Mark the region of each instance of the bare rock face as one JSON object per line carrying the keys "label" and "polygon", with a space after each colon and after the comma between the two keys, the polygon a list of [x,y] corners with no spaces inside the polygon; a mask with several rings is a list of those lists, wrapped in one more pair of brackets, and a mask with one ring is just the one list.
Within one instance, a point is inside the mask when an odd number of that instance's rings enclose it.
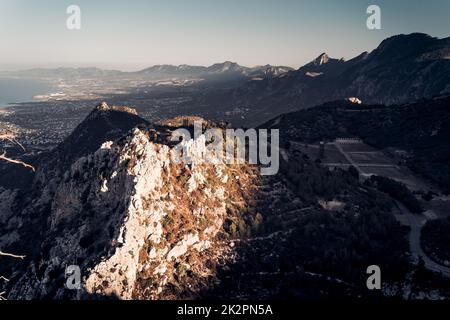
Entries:
{"label": "bare rock face", "polygon": [[[193,162],[189,165],[177,162],[175,149],[151,140],[149,131],[135,128],[130,134],[115,141],[107,141],[95,152],[79,158],[62,175],[45,182],[46,186],[38,199],[34,200],[24,211],[45,215],[47,223],[41,234],[39,253],[32,260],[25,274],[21,274],[9,292],[10,298],[30,299],[43,298],[77,298],[108,297],[123,299],[165,299],[180,298],[181,291],[186,298],[194,297],[213,281],[217,263],[228,259],[230,247],[224,239],[223,225],[226,219],[232,218],[225,208],[228,202],[240,202],[251,189],[254,169],[247,167],[233,167],[222,163],[220,159],[207,164],[201,156],[205,153],[205,136],[186,142]],[[83,275],[81,292],[66,290],[65,285],[65,268],[72,265],[79,266]]]}
{"label": "bare rock face", "polygon": [[[93,268],[85,283],[88,292],[100,294],[114,294],[120,298],[131,299],[135,294],[155,298],[162,292],[174,270],[174,264],[191,250],[201,252],[211,247],[211,241],[222,226],[226,214],[224,204],[225,197],[224,190],[225,185],[219,182],[222,177],[207,171],[207,167],[195,166],[184,174],[200,182],[193,188],[177,180],[185,165],[176,165],[174,159],[174,151],[165,146],[153,144],[141,131],[136,130],[130,140],[121,151],[119,163],[131,163],[126,174],[132,177],[132,185],[128,192],[129,202],[125,219],[116,240],[119,246],[113,255]],[[204,187],[205,175],[210,179],[217,179],[218,183],[214,190]],[[143,288],[136,281],[142,276],[146,282],[151,280],[152,286]],[[177,228],[178,222],[172,221],[178,215],[185,222]],[[114,177],[108,181],[108,188],[114,190]],[[209,203],[194,200],[194,198],[208,197]],[[189,208],[181,208],[187,204],[186,197],[192,197]]]}
{"label": "bare rock face", "polygon": [[355,97],[350,97],[346,100],[354,104],[362,104],[362,102],[359,98]]}
{"label": "bare rock face", "polygon": [[330,60],[329,56],[325,53],[323,53],[313,61],[314,65],[320,66],[326,64]]}

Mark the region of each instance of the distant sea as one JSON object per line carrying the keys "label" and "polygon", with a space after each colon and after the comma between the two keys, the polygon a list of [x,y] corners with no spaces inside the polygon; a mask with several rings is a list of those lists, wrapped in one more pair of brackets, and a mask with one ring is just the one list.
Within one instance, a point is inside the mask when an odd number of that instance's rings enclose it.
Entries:
{"label": "distant sea", "polygon": [[52,87],[44,83],[34,80],[24,79],[20,79],[0,78],[0,106],[5,106],[11,103],[28,102],[33,101],[33,97],[37,95],[48,94],[52,92]]}

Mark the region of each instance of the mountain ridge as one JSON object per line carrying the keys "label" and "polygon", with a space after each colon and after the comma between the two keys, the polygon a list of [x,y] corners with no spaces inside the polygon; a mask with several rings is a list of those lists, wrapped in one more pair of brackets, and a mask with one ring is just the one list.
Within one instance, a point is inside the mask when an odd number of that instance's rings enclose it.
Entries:
{"label": "mountain ridge", "polygon": [[[400,104],[435,96],[450,94],[450,37],[441,39],[431,37],[425,34],[414,33],[406,35],[397,35],[384,40],[376,49],[369,53],[363,53],[350,60],[334,59],[329,58],[327,63],[317,63],[317,59],[322,59],[322,55],[297,70],[291,71],[281,77],[255,82],[249,82],[232,90],[231,96],[236,98],[231,102],[251,105],[252,109],[258,111],[250,125],[258,125],[268,120],[266,115],[276,113],[280,114],[311,107],[330,101],[356,97],[368,104]],[[414,46],[418,43],[422,44],[419,49]]]}
{"label": "mountain ridge", "polygon": [[302,143],[317,143],[321,141],[331,141],[342,136],[347,137],[356,137],[381,150],[389,148],[399,149],[405,154],[402,159],[413,171],[435,184],[445,192],[450,194],[450,169],[449,165],[450,153],[447,143],[450,139],[450,95],[428,99],[424,99],[400,105],[380,105],[356,104],[346,100],[332,101],[309,109],[296,111],[278,116],[262,125],[261,128],[275,128],[280,129],[280,139],[285,142],[290,141]]}

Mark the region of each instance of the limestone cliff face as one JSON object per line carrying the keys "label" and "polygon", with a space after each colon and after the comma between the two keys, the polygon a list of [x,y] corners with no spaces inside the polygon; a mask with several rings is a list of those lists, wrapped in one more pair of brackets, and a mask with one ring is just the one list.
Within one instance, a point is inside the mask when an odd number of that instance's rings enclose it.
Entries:
{"label": "limestone cliff face", "polygon": [[[227,203],[242,202],[242,198],[250,193],[255,175],[250,167],[234,167],[224,164],[218,159],[212,164],[205,162],[202,156],[205,152],[205,136],[184,143],[189,149],[193,164],[177,163],[175,150],[167,145],[155,142],[148,129],[132,129],[126,136],[114,141],[105,141],[99,149],[78,159],[60,177],[53,177],[47,182],[41,175],[40,182],[45,184],[42,193],[23,211],[45,217],[46,223],[36,240],[38,254],[34,256],[25,274],[16,275],[17,280],[9,292],[11,298],[84,298],[108,296],[121,299],[167,299],[184,297],[193,298],[214,280],[216,264],[227,260],[232,250],[225,240],[224,223],[233,217],[227,211]],[[81,269],[83,278],[82,291],[70,291],[65,288],[65,267],[77,264]]]}

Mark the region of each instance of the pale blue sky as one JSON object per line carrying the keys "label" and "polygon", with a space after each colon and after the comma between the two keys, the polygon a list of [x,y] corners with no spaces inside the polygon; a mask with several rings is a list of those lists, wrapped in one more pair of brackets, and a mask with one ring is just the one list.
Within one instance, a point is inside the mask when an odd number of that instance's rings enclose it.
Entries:
{"label": "pale blue sky", "polygon": [[[206,65],[227,60],[250,66],[264,64],[300,66],[325,51],[334,57],[350,58],[364,51],[371,51],[386,37],[400,33],[423,32],[438,37],[450,36],[450,0],[384,0],[379,1],[371,0],[219,0],[70,0],[0,0],[0,69],[20,69],[33,67],[82,66],[94,66],[132,70],[155,64],[183,64]],[[66,7],[71,4],[80,5],[82,12],[82,28],[79,32],[66,30]],[[366,8],[371,4],[380,5],[382,12],[382,30],[371,31],[366,28]]]}

